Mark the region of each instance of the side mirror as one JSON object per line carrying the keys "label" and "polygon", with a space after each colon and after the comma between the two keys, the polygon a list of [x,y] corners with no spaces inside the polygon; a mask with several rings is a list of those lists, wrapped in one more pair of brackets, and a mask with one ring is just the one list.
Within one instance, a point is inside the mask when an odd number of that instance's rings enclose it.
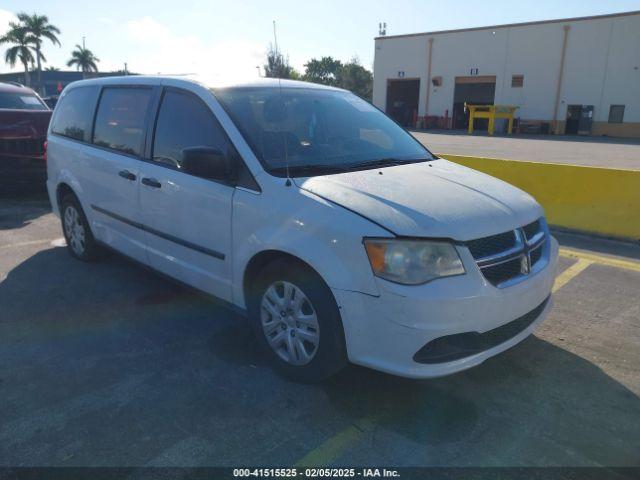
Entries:
{"label": "side mirror", "polygon": [[181,169],[187,173],[203,178],[217,180],[229,180],[233,179],[233,164],[230,158],[219,150],[209,147],[189,147],[182,150],[182,164]]}

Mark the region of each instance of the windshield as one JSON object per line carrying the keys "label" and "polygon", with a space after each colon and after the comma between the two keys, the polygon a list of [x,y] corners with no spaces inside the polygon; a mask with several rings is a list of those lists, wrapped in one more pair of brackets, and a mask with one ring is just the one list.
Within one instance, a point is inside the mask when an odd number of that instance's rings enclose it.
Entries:
{"label": "windshield", "polygon": [[40,101],[38,97],[29,93],[5,92],[0,92],[0,109],[38,110],[48,110],[48,107]]}
{"label": "windshield", "polygon": [[215,90],[216,96],[243,134],[265,168],[273,174],[281,176],[286,174],[287,158],[290,174],[294,176],[326,173],[429,160],[434,158],[419,142],[371,104],[348,92],[320,89],[282,88],[272,88],[232,88]]}

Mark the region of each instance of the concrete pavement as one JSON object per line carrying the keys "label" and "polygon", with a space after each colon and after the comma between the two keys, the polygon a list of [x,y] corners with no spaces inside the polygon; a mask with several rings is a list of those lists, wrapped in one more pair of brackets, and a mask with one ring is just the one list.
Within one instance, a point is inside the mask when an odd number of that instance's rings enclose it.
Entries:
{"label": "concrete pavement", "polygon": [[[0,464],[16,466],[199,466],[369,465],[528,466],[639,466],[640,424],[640,319],[638,246],[565,235],[559,238],[564,247],[577,248],[578,256],[563,255],[560,262],[565,281],[555,294],[555,305],[547,321],[525,342],[465,373],[428,381],[409,381],[353,366],[319,386],[295,384],[280,377],[263,360],[241,318],[205,297],[183,289],[115,255],[93,264],[77,262],[64,251],[59,224],[44,201],[33,200],[25,205],[0,200]],[[583,254],[596,257],[585,268],[573,269]]]}
{"label": "concrete pavement", "polygon": [[640,170],[640,139],[617,139],[597,137],[537,135],[498,135],[491,137],[481,133],[469,135],[461,131],[434,131],[425,132],[412,132],[414,136],[436,154],[448,154],[553,163],[625,169]]}

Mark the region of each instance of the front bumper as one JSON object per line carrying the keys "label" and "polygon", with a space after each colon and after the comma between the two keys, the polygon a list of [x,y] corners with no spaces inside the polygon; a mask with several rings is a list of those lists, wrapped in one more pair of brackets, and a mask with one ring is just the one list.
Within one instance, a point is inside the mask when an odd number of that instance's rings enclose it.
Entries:
{"label": "front bumper", "polygon": [[[354,363],[392,374],[413,378],[426,378],[443,376],[470,368],[524,340],[546,318],[552,303],[550,295],[556,274],[558,251],[557,241],[550,235],[544,253],[547,263],[545,267],[520,283],[504,288],[496,288],[485,279],[478,268],[467,268],[467,275],[442,279],[420,286],[404,286],[378,279],[381,294],[377,297],[351,291],[333,290],[342,315],[349,359]],[[523,330],[494,346],[455,360],[436,363],[419,363],[413,356],[428,343],[441,337],[471,332],[486,333],[529,314],[533,310],[537,315]],[[460,252],[465,266],[476,266],[470,252]]]}

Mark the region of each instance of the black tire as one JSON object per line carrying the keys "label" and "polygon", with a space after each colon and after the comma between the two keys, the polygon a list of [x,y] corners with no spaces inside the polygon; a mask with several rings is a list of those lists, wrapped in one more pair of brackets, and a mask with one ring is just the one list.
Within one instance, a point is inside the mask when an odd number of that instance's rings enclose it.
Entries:
{"label": "black tire", "polygon": [[[70,194],[65,195],[60,203],[60,216],[63,232],[67,245],[67,250],[73,257],[86,262],[90,262],[95,261],[102,257],[103,249],[97,243],[91,231],[90,227],[80,203],[74,194]],[[84,239],[81,249],[75,248],[72,244],[72,234],[68,230],[65,219],[69,209],[73,209],[77,213],[78,225],[84,230]]]}
{"label": "black tire", "polygon": [[[343,327],[338,307],[330,289],[316,272],[300,262],[287,259],[281,259],[268,264],[257,276],[253,282],[248,301],[249,322],[259,344],[279,372],[296,381],[312,383],[321,381],[340,371],[348,363]],[[310,362],[303,365],[294,365],[282,359],[270,345],[263,329],[261,316],[263,295],[271,285],[280,282],[287,282],[299,288],[307,298],[315,311],[319,328],[319,341],[315,353]]]}

